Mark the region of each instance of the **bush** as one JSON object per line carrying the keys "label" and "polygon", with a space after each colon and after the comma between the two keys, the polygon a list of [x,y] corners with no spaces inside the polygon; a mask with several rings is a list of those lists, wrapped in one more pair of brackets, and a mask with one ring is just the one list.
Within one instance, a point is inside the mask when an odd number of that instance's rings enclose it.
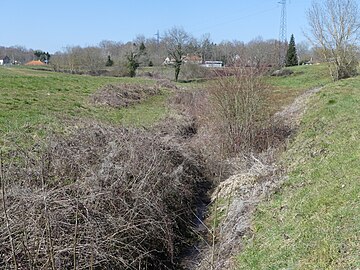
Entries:
{"label": "bush", "polygon": [[127,107],[133,105],[140,103],[149,97],[160,94],[160,89],[157,85],[153,86],[148,86],[140,84],[120,84],[116,85],[112,84],[108,84],[99,89],[94,93],[90,97],[90,102],[95,105],[102,106],[107,106],[115,108]]}
{"label": "bush", "polygon": [[268,124],[268,113],[265,105],[267,94],[261,80],[262,71],[255,68],[248,67],[246,68],[234,68],[230,69],[231,75],[226,74],[226,70],[221,70],[221,75],[205,90],[183,91],[178,92],[171,100],[171,105],[184,114],[194,119],[197,133],[192,139],[193,148],[197,150],[205,160],[207,170],[212,177],[217,176],[225,177],[232,169],[223,161],[231,157],[258,151],[272,143],[263,140],[266,138],[276,141],[270,131],[262,131]]}
{"label": "bush", "polygon": [[109,128],[97,125],[85,125],[84,127],[72,128],[72,136],[52,136],[44,146],[38,144],[30,151],[14,151],[6,156],[1,173],[1,182],[3,193],[1,200],[1,212],[8,215],[0,215],[0,269],[8,269],[17,267],[23,269],[177,269],[178,257],[190,235],[193,217],[192,210],[199,196],[197,189],[206,182],[196,156],[184,146],[169,139],[165,140],[158,134],[146,131]]}
{"label": "bush", "polygon": [[180,76],[182,80],[190,80],[202,78],[206,78],[210,76],[210,73],[208,69],[197,64],[191,63],[186,63],[182,66]]}
{"label": "bush", "polygon": [[250,150],[254,140],[254,135],[259,127],[263,125],[263,121],[266,115],[266,111],[263,106],[266,98],[266,92],[261,80],[261,71],[255,68],[247,67],[249,68],[238,68],[234,69],[235,75],[231,77],[225,76],[218,79],[209,89],[209,99],[211,123],[213,130],[219,139],[219,143],[223,144],[224,151],[230,154]]}

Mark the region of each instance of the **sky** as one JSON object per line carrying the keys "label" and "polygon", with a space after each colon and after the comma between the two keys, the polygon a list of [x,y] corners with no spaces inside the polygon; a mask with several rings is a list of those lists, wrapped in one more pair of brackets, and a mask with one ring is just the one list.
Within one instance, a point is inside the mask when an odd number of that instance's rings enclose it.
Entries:
{"label": "sky", "polygon": [[[1,6],[2,14],[0,18],[1,31],[0,46],[23,46],[29,49],[40,49],[52,53],[63,50],[67,46],[88,46],[97,45],[103,40],[108,40],[120,42],[128,42],[141,35],[152,39],[159,30],[160,36],[173,27],[183,27],[185,31],[199,39],[203,34],[209,33],[212,41],[216,43],[235,40],[247,42],[260,36],[264,39],[279,39],[281,7],[278,0],[173,0],[70,0],[1,0]],[[307,26],[306,11],[311,5],[312,0],[287,0],[287,40],[293,33],[297,42],[306,40],[303,33]]]}

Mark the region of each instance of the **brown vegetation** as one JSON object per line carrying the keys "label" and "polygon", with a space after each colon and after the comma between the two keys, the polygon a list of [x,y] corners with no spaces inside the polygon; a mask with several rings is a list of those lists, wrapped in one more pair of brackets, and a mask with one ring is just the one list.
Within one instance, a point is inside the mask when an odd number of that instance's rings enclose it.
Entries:
{"label": "brown vegetation", "polygon": [[193,219],[192,209],[199,198],[202,186],[207,183],[203,175],[200,160],[184,145],[177,142],[172,135],[165,137],[147,131],[119,129],[96,125],[85,125],[84,127],[74,128],[71,136],[52,136],[47,144],[34,146],[30,151],[15,150],[2,157],[1,180],[2,191],[0,225],[0,269],[177,269],[178,257],[189,238]]}
{"label": "brown vegetation", "polygon": [[93,104],[98,105],[105,105],[116,108],[127,107],[139,103],[145,99],[150,96],[155,95],[160,93],[160,88],[157,86],[148,86],[141,84],[121,84],[117,85],[109,84],[101,88],[91,95],[90,99]]}
{"label": "brown vegetation", "polygon": [[[196,208],[212,184],[207,179],[223,180],[228,170],[230,157],[252,155],[272,147],[288,136],[290,131],[285,126],[268,124],[267,114],[263,108],[266,93],[260,79],[261,72],[254,68],[232,69],[232,76],[222,76],[207,90],[181,90],[169,103],[181,113],[165,120],[151,131],[116,128],[95,124],[71,123],[66,135],[53,135],[44,143],[39,142],[27,151],[15,149],[2,156],[0,183],[2,189],[0,225],[0,268],[15,269],[180,269],[179,263],[183,252],[197,234],[193,229],[195,220],[199,217]],[[158,91],[158,86],[127,85],[123,86],[109,85],[94,94],[91,98],[95,104],[118,107],[131,105]],[[211,235],[216,235],[215,226]]]}
{"label": "brown vegetation", "polygon": [[[248,195],[249,200],[257,200],[257,194],[273,186],[271,182],[276,172],[272,163],[278,153],[277,148],[282,148],[284,144],[292,133],[292,126],[288,125],[279,117],[272,116],[268,105],[270,99],[267,88],[262,82],[263,70],[255,67],[232,67],[227,74],[227,69],[222,69],[220,77],[207,90],[181,91],[172,99],[172,104],[193,120],[197,133],[192,136],[191,143],[193,147],[204,159],[207,170],[218,187],[213,193],[211,223],[206,221],[205,235],[202,236],[204,240],[199,247],[203,254],[191,254],[190,258],[186,261],[187,269],[227,269],[220,258],[234,255],[233,251],[238,249],[239,241],[249,227],[249,209],[243,209],[244,203],[238,204],[232,203],[235,191],[244,187],[243,192]],[[265,181],[260,185],[256,185],[256,181],[262,177],[270,180]],[[256,187],[256,196],[250,196],[255,189],[251,189],[252,186]],[[219,223],[226,214],[225,229],[223,223]],[[254,202],[249,201],[248,205]]]}

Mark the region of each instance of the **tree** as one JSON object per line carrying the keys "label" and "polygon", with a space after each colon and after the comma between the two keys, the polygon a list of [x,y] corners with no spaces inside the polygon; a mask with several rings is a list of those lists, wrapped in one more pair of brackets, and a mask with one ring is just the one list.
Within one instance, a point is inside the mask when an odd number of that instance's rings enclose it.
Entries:
{"label": "tree", "polygon": [[132,51],[127,55],[127,62],[128,60],[127,66],[129,73],[130,77],[135,77],[137,68],[139,67],[138,56],[138,54]]}
{"label": "tree", "polygon": [[35,49],[34,54],[37,58],[39,60],[42,54],[43,54],[45,53],[41,50],[36,50]]}
{"label": "tree", "polygon": [[49,62],[51,55],[47,52],[45,52],[41,50],[36,50],[35,52],[34,50],[34,55],[36,56],[38,60],[47,64]]}
{"label": "tree", "polygon": [[164,39],[169,57],[174,61],[175,75],[175,81],[178,81],[178,77],[180,72],[181,66],[183,63],[183,58],[186,54],[188,51],[188,49],[192,43],[193,39],[188,33],[184,31],[184,29],[177,27],[173,27],[172,29],[168,30],[165,34]]}
{"label": "tree", "polygon": [[350,77],[356,75],[357,65],[358,65],[357,52],[357,44],[359,40],[360,29],[358,5],[355,0],[325,0],[320,3],[314,1],[307,13],[308,22],[310,27],[310,32],[308,38],[314,46],[321,48],[321,53],[325,61],[328,62],[331,75],[334,80],[338,80]]}
{"label": "tree", "polygon": [[145,42],[141,42],[140,46],[139,47],[140,52],[144,54],[146,53],[146,47],[144,43]]}
{"label": "tree", "polygon": [[279,60],[279,56],[277,46],[278,41],[274,40],[265,40],[260,36],[252,40],[246,44],[246,48],[245,55],[241,56],[241,60],[242,64],[259,67],[257,68],[268,66],[276,66]]}
{"label": "tree", "polygon": [[301,42],[296,44],[296,51],[299,59],[299,63],[300,65],[306,63],[311,62],[313,58],[313,56],[312,51],[310,47],[310,43],[307,41],[301,41]]}
{"label": "tree", "polygon": [[200,41],[200,46],[201,56],[203,61],[210,60],[215,60],[217,59],[213,59],[214,44],[211,41],[210,34],[208,33],[203,35]]}
{"label": "tree", "polygon": [[111,58],[111,57],[112,56],[108,55],[108,59],[105,65],[108,66],[113,66],[114,62]]}
{"label": "tree", "polygon": [[290,40],[286,56],[286,66],[294,66],[298,65],[298,59],[295,42],[294,36],[292,33]]}

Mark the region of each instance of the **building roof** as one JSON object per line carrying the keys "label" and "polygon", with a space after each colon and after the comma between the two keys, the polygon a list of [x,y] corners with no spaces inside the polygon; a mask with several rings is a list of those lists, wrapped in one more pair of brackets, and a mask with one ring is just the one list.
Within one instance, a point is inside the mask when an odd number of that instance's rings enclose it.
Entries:
{"label": "building roof", "polygon": [[36,66],[45,65],[45,63],[44,63],[39,60],[34,60],[29,62],[28,62],[24,65],[31,66]]}

